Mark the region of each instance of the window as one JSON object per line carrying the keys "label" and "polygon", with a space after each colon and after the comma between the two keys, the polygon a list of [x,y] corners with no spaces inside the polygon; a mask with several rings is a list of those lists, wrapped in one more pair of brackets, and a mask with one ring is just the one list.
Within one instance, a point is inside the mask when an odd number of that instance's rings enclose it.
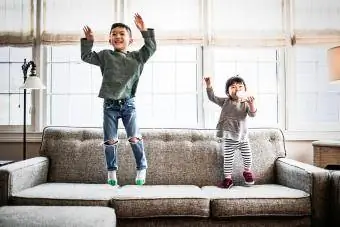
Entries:
{"label": "window", "polygon": [[[159,48],[156,53],[145,66],[139,84],[136,97],[136,102],[140,127],[196,127],[197,123],[197,83],[198,53],[199,48],[196,46],[164,46]],[[47,125],[54,125],[97,126],[102,126],[102,99],[97,97],[100,89],[102,78],[99,67],[85,63],[80,60],[80,46],[62,46],[60,47],[46,47],[48,59],[47,66],[48,83],[47,86]],[[96,46],[98,50],[105,48],[111,48],[104,46]]]}
{"label": "window", "polygon": [[[109,29],[114,20],[123,21],[131,27],[135,42],[131,49],[138,49],[143,44],[140,33],[135,27],[132,16],[137,12],[141,14],[147,26],[156,29],[157,40],[160,42],[156,53],[144,67],[144,72],[139,82],[136,102],[140,127],[196,127],[198,123],[198,108],[201,92],[197,91],[197,78],[202,61],[200,57],[200,47],[191,43],[202,42],[201,0],[163,2],[162,4],[155,0],[135,1],[126,0],[122,1],[106,0],[99,4],[90,0],[81,3],[81,7],[76,3],[65,1],[46,1],[44,8],[45,15],[42,40],[43,44],[57,43],[62,46],[46,46],[45,56],[47,57],[46,70],[48,85],[46,101],[47,109],[45,116],[45,125],[61,125],[102,126],[102,99],[97,97],[101,83],[101,75],[99,67],[83,63],[80,58],[79,38],[83,36],[81,29],[84,24],[88,24],[94,30],[95,44],[99,50],[105,48],[112,48],[102,45],[107,43]],[[80,15],[73,20],[61,22],[58,16],[62,10],[64,15]],[[163,15],[168,13],[170,8],[172,12],[171,20]],[[93,18],[93,11],[100,12],[102,16]],[[172,46],[161,45],[168,41]],[[64,42],[73,45],[64,46]],[[184,44],[179,45],[178,39]],[[68,27],[62,26],[67,23]],[[184,19],[187,23],[182,23]]]}
{"label": "window", "polygon": [[[203,103],[205,93],[202,82],[202,74],[208,65],[204,62],[211,60],[202,54],[210,52],[210,46],[204,43],[204,37],[211,29],[203,26],[208,19],[209,11],[203,6],[209,6],[209,2],[198,0],[182,1],[178,0],[159,4],[154,0],[139,1],[125,0],[120,6],[109,1],[99,7],[110,6],[104,12],[105,18],[111,17],[111,12],[123,6],[124,11],[114,17],[123,18],[126,23],[131,26],[133,36],[136,42],[131,49],[138,49],[142,44],[141,34],[135,27],[133,21],[133,14],[137,12],[141,14],[148,27],[155,28],[158,42],[158,49],[155,54],[146,64],[138,86],[136,102],[140,127],[215,127],[217,110],[208,108]],[[58,125],[82,125],[86,126],[95,125],[101,126],[102,118],[102,100],[97,97],[101,80],[100,72],[97,66],[92,66],[81,62],[79,58],[79,47],[74,46],[46,47],[49,51],[47,64],[48,86],[47,102],[48,106],[47,117],[47,124]],[[278,125],[278,106],[279,48],[262,48],[250,50],[245,49],[216,47],[212,44],[213,68],[216,82],[224,85],[227,73],[237,73],[243,74],[250,87],[257,91],[259,110],[263,105],[267,110],[259,113],[252,125]],[[240,14],[244,12],[243,4],[253,4],[250,0],[236,1],[222,1],[216,0],[211,3],[212,7],[212,29],[214,33],[214,39],[225,43],[227,39],[224,35],[235,31],[243,33],[257,27],[257,31],[267,38],[266,33],[283,33],[283,13],[281,0],[274,1],[262,0],[262,4],[268,4],[275,10],[267,11],[255,5],[249,13],[260,20],[240,20]],[[49,20],[57,22],[53,12],[63,8],[71,8],[76,5],[64,2],[53,1],[46,5],[46,13],[51,18],[46,18],[46,34],[58,30]],[[73,21],[68,29],[60,28],[62,34],[70,34],[73,38],[67,39],[71,42],[75,41],[71,30],[79,27],[83,19]],[[223,23],[219,23],[225,14],[225,10],[230,10],[233,19]],[[170,9],[172,13],[171,20],[164,16]],[[268,38],[269,42],[276,43],[277,36]],[[104,23],[100,23],[99,28],[103,29]],[[268,23],[268,18],[272,18],[272,23]],[[263,26],[254,26],[254,22]],[[78,11],[86,12],[87,8]],[[61,39],[54,41],[60,43]],[[222,70],[228,68],[228,72]]]}
{"label": "window", "polygon": [[[23,74],[21,68],[25,58],[29,61],[32,59],[32,47],[34,39],[33,36],[33,28],[35,16],[35,6],[34,1],[28,0],[10,0],[5,1],[0,1],[0,45],[0,71],[2,80],[0,84],[0,105],[1,109],[0,114],[0,131],[15,131],[20,129],[23,122],[23,102],[24,98],[23,91],[18,88],[23,84]],[[27,120],[26,122],[28,126],[31,125],[31,114],[33,109],[31,104],[31,95],[29,91],[27,95]]]}
{"label": "window", "polygon": [[[221,109],[207,100],[203,77],[209,75],[213,78],[215,91],[219,96],[224,96],[224,84],[228,77],[238,74],[246,80],[248,87],[256,94],[258,109],[257,117],[250,120],[250,127],[278,126],[290,132],[327,132],[340,130],[340,120],[339,87],[328,83],[326,60],[327,48],[338,45],[340,38],[340,2],[332,0],[301,0],[297,1],[285,0],[183,0],[163,1],[161,5],[158,0],[103,0],[99,3],[91,0],[74,1],[62,0],[7,0],[0,2],[0,18],[4,23],[0,23],[0,69],[4,79],[0,86],[0,102],[2,109],[0,113],[0,130],[18,129],[22,123],[21,111],[22,95],[17,88],[22,82],[21,66],[24,58],[35,60],[48,89],[42,92],[33,92],[28,94],[29,107],[28,118],[34,129],[49,125],[102,126],[102,100],[97,97],[102,78],[99,68],[80,61],[79,39],[83,36],[82,27],[87,24],[93,29],[95,38],[94,48],[98,50],[108,48],[108,30],[113,22],[120,21],[130,25],[135,42],[131,49],[138,49],[143,43],[142,37],[133,22],[133,15],[139,12],[148,27],[154,28],[159,49],[146,65],[138,87],[136,101],[140,127],[199,127],[214,128]],[[94,12],[100,12],[100,17],[94,16]]]}
{"label": "window", "polygon": [[160,46],[152,58],[150,62],[146,64],[145,68],[140,80],[137,95],[138,116],[141,127],[184,127],[195,128],[198,124],[198,108],[201,108],[198,96],[202,94],[197,88],[199,81],[196,79],[200,76],[199,66],[202,64],[199,55],[200,48],[193,45],[180,45],[176,46]]}
{"label": "window", "polygon": [[46,63],[47,67],[47,100],[46,125],[54,125],[89,126],[101,126],[102,120],[102,103],[101,99],[97,97],[101,83],[102,77],[99,67],[82,62],[80,58],[80,45],[75,45],[73,46],[51,46],[45,48],[48,59]]}
{"label": "window", "polygon": [[295,130],[307,130],[318,131],[323,130],[332,131],[340,128],[340,121],[339,117],[340,109],[340,86],[335,84],[330,84],[328,80],[327,63],[327,51],[328,47],[322,46],[301,46],[295,48],[295,56],[294,60],[296,77],[291,85],[291,99],[292,101],[290,129]]}
{"label": "window", "polygon": [[[21,69],[22,64],[24,63],[24,59],[31,59],[32,55],[32,48],[0,47],[0,74],[2,75],[2,79],[0,85],[0,104],[1,108],[0,115],[0,125],[9,125],[14,126],[23,124],[23,89],[19,89],[23,84],[23,73]],[[27,120],[27,125],[31,125],[31,117],[30,113],[31,107],[31,95],[30,91],[27,91]]]}
{"label": "window", "polygon": [[327,62],[327,49],[337,44],[339,40],[340,6],[340,2],[329,0],[322,1],[312,0],[293,1],[293,29],[296,40],[296,45],[290,49],[291,57],[288,68],[294,76],[290,77],[287,85],[290,89],[289,95],[288,129],[294,131],[320,131],[327,132],[340,130],[340,122],[339,115],[340,111],[339,104],[339,86],[330,84],[328,79]]}
{"label": "window", "polygon": [[[251,127],[271,126],[278,126],[279,124],[278,108],[279,98],[278,79],[280,75],[280,68],[278,59],[280,50],[273,48],[257,48],[253,49],[235,48],[220,48],[216,47],[213,54],[214,60],[213,64],[214,74],[214,89],[216,96],[225,97],[225,84],[228,78],[233,76],[238,75],[245,80],[247,87],[247,91],[255,96],[258,109],[256,118],[250,118],[249,122]],[[209,127],[214,127],[218,119],[221,110],[220,107],[212,103],[207,106],[213,108],[212,118],[208,118],[208,122]]]}

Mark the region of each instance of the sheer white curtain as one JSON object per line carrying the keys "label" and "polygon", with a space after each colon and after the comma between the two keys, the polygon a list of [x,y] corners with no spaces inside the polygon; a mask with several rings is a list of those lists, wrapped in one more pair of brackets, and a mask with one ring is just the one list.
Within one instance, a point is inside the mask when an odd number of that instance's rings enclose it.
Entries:
{"label": "sheer white curtain", "polygon": [[33,42],[34,14],[34,0],[0,0],[0,45],[31,45]]}
{"label": "sheer white curtain", "polygon": [[211,30],[211,43],[218,45],[223,45],[236,46],[240,45],[245,46],[280,46],[285,45],[288,39],[287,32],[285,29],[284,10],[285,5],[283,0],[212,0],[211,3]]}
{"label": "sheer white curtain", "polygon": [[202,0],[174,0],[170,1],[148,0],[125,0],[126,5],[124,13],[125,17],[125,22],[131,27],[133,35],[138,43],[141,38],[140,32],[136,28],[133,21],[133,17],[134,13],[139,13],[143,18],[147,26],[147,27],[154,28],[157,36],[157,40],[161,43],[170,42],[182,43],[180,42],[191,43],[202,43],[203,37],[203,30],[202,23],[203,25]]}
{"label": "sheer white curtain", "polygon": [[83,38],[83,33],[82,29],[84,25],[90,26],[94,33],[95,42],[107,42],[109,35],[111,24],[117,19],[117,15],[115,13],[115,0],[99,0],[95,1],[91,0],[44,0],[43,12],[43,23],[42,42],[45,44],[62,44],[77,43],[82,36]]}
{"label": "sheer white curtain", "polygon": [[293,1],[293,30],[297,44],[331,44],[329,43],[340,44],[340,1],[334,0],[301,0],[297,1]]}

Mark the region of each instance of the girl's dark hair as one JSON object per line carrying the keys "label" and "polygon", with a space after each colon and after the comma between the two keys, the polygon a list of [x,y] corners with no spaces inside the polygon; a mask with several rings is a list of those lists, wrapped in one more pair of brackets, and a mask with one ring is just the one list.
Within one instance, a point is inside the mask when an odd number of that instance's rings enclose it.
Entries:
{"label": "girl's dark hair", "polygon": [[130,27],[127,25],[123,23],[115,23],[113,24],[112,25],[110,30],[110,34],[111,33],[113,29],[118,27],[123,28],[125,28],[128,32],[130,36],[131,37],[132,37],[132,33]]}
{"label": "girl's dark hair", "polygon": [[229,96],[229,88],[232,84],[236,83],[243,84],[245,88],[246,91],[247,89],[246,84],[243,78],[239,77],[239,75],[235,75],[237,76],[230,77],[226,82],[225,89],[226,94]]}

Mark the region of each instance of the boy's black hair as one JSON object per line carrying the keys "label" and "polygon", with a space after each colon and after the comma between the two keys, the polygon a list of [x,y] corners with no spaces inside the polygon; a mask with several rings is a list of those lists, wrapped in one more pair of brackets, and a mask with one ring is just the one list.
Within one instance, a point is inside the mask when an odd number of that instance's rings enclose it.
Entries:
{"label": "boy's black hair", "polygon": [[128,32],[130,36],[131,37],[132,37],[132,33],[130,27],[127,25],[123,23],[116,23],[112,24],[110,31],[110,35],[113,29],[118,27],[123,28],[125,28]]}
{"label": "boy's black hair", "polygon": [[245,88],[246,91],[247,89],[246,84],[243,78],[239,77],[239,75],[235,75],[237,76],[230,77],[226,82],[225,89],[226,94],[229,96],[229,87],[235,83],[243,84]]}

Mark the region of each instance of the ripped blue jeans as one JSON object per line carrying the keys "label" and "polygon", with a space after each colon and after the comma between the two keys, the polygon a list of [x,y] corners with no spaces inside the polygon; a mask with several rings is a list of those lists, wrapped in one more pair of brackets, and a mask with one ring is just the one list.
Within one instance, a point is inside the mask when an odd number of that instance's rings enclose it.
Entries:
{"label": "ripped blue jeans", "polygon": [[143,142],[140,135],[138,127],[136,123],[136,114],[135,101],[134,97],[129,99],[117,100],[105,99],[103,106],[103,119],[104,141],[104,149],[107,166],[107,169],[110,171],[118,169],[117,155],[117,142],[113,144],[109,144],[108,141],[118,141],[118,121],[121,117],[127,136],[129,139],[134,137],[138,138],[137,142],[130,142],[131,147],[135,158],[137,170],[147,169],[147,162]]}

